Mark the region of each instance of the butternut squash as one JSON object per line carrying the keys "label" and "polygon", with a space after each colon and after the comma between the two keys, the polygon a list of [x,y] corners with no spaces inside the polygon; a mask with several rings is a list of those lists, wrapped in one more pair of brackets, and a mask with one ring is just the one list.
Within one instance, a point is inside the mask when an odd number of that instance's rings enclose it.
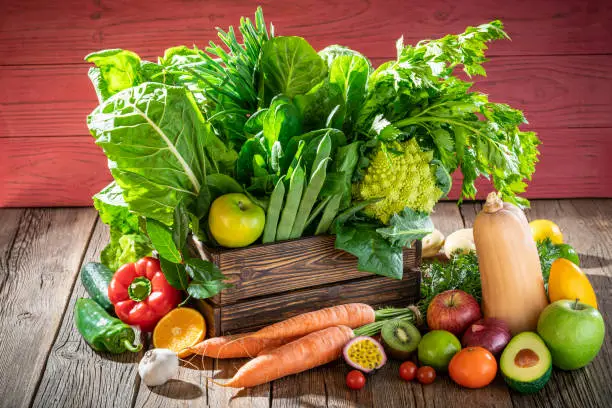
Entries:
{"label": "butternut squash", "polygon": [[535,331],[540,313],[548,304],[536,244],[532,236],[526,216],[519,208],[509,203],[503,202],[497,193],[492,192],[488,196],[482,211],[478,215],[474,223],[474,238],[481,276],[482,290],[482,304],[484,316],[502,319],[507,323],[513,335],[526,331]]}

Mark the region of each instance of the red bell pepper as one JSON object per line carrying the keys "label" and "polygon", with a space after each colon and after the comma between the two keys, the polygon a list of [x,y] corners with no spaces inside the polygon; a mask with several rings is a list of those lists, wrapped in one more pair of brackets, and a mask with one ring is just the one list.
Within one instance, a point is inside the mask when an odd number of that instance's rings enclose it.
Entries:
{"label": "red bell pepper", "polygon": [[115,308],[115,312],[119,319],[128,324],[138,326],[144,332],[151,332],[159,320],[178,305],[181,299],[181,292],[170,285],[163,274],[159,260],[151,257],[145,257],[134,263],[125,264],[118,269],[111,280],[108,290],[109,299]]}

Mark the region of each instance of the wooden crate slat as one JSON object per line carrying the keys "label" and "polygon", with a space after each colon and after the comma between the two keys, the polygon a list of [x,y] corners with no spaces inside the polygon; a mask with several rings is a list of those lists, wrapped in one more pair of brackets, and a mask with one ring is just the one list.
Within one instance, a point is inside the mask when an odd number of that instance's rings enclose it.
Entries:
{"label": "wooden crate slat", "polygon": [[406,306],[415,302],[418,299],[420,276],[417,270],[405,272],[405,278],[401,280],[377,277],[373,277],[345,283],[340,283],[322,287],[293,291],[288,293],[244,301],[233,305],[217,306],[211,308],[220,310],[220,321],[215,321],[211,330],[215,335],[236,333],[250,331],[301,313],[335,305],[355,302],[366,303],[376,306]]}
{"label": "wooden crate slat", "polygon": [[[213,258],[233,286],[210,300],[219,305],[232,304],[246,299],[310,287],[372,276],[371,273],[357,271],[355,257],[343,251],[334,249],[335,236],[314,236],[284,242],[233,249],[209,250]],[[415,248],[404,250],[404,268],[414,267],[419,263]]]}

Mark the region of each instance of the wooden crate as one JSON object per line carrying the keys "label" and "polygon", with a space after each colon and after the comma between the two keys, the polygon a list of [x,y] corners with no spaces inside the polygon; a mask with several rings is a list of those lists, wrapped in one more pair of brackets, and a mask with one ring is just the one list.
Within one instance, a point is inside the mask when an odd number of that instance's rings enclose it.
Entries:
{"label": "wooden crate", "polygon": [[390,305],[408,305],[419,298],[420,278],[421,244],[419,240],[411,249],[404,249],[404,278],[399,280],[357,271],[357,258],[343,251],[334,249],[334,236],[315,236],[300,239],[236,249],[224,249],[208,248],[198,241],[193,243],[201,257],[215,263],[228,278],[233,287],[212,298],[198,302],[198,306],[205,315],[208,326],[208,336],[214,336],[250,331],[300,313],[343,303],[362,302],[375,306]]}

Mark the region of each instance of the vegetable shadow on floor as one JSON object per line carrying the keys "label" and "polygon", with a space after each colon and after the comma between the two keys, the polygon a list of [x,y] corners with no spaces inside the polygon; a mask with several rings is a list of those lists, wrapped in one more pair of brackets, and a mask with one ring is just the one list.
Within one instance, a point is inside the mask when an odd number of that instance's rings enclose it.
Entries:
{"label": "vegetable shadow on floor", "polygon": [[151,392],[171,399],[188,400],[192,400],[197,399],[203,396],[203,389],[198,385],[186,381],[175,379],[171,379],[164,385],[153,387],[148,387]]}

